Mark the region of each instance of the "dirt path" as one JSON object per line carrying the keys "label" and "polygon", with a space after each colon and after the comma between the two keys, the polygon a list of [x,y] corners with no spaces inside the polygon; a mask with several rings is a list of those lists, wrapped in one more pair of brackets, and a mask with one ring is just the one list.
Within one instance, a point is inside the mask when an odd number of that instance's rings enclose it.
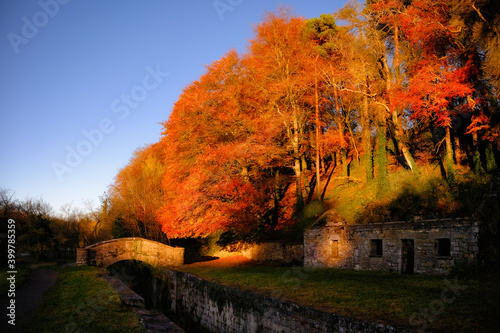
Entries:
{"label": "dirt path", "polygon": [[35,310],[40,305],[43,293],[56,283],[57,277],[57,271],[50,269],[37,269],[32,272],[28,282],[21,287],[17,288],[16,287],[15,298],[15,327],[7,322],[11,319],[6,315],[10,312],[7,308],[11,299],[7,298],[2,298],[0,301],[1,315],[0,332],[21,332],[21,327],[32,319]]}
{"label": "dirt path", "polygon": [[191,267],[230,267],[250,265],[254,265],[256,262],[252,260],[242,256],[235,256],[231,257],[223,258],[201,262],[197,262],[190,264],[184,265]]}

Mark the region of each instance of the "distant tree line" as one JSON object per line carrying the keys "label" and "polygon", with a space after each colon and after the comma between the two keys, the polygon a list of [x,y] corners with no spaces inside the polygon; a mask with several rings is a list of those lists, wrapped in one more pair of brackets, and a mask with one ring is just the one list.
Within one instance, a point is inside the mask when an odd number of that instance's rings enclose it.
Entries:
{"label": "distant tree line", "polygon": [[[19,261],[26,257],[36,260],[49,259],[70,258],[75,255],[76,248],[92,244],[98,241],[111,238],[111,224],[106,222],[106,215],[99,210],[94,210],[89,203],[86,213],[74,208],[69,203],[63,206],[60,213],[56,214],[51,206],[41,198],[28,198],[24,200],[15,199],[15,193],[9,190],[0,188],[0,219],[1,233],[6,235],[9,218],[15,221],[16,247],[16,257]],[[6,239],[2,237],[2,247],[6,246]],[[8,251],[2,251],[3,256]],[[7,262],[3,259],[2,264]]]}

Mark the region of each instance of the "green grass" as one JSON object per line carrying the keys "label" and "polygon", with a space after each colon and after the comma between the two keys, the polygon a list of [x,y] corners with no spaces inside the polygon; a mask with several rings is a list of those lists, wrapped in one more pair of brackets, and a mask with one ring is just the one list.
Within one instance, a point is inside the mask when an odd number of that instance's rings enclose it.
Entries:
{"label": "green grass", "polygon": [[[20,287],[28,280],[30,273],[30,269],[25,266],[16,266],[16,288]],[[7,274],[8,268],[4,267],[0,273],[0,297],[6,297],[9,289],[9,281],[6,279],[12,274]]]}
{"label": "green grass", "polygon": [[[465,169],[457,168],[453,182],[447,181],[442,177],[438,165],[422,165],[417,173],[412,173],[405,170],[396,170],[389,173],[389,181],[390,185],[384,197],[376,200],[377,186],[375,181],[368,184],[364,181],[355,181],[349,182],[344,179],[333,181],[329,186],[325,200],[329,205],[337,210],[345,219],[347,223],[362,223],[392,221],[412,221],[414,217],[429,219],[449,217],[467,217],[473,215],[478,206],[484,198],[484,194],[489,190],[490,177],[486,175],[475,175]],[[358,170],[354,168],[353,173],[355,179],[360,179]]]}
{"label": "green grass", "polygon": [[[421,329],[425,324],[428,331],[437,332],[496,332],[500,326],[498,313],[500,309],[498,280],[494,278],[459,280],[458,286],[466,286],[466,290],[459,290],[459,296],[447,290],[446,280],[455,285],[455,279],[450,277],[417,275],[407,276],[381,272],[349,271],[330,269],[310,269],[298,267],[275,267],[259,265],[228,268],[220,267],[197,267],[183,266],[181,270],[218,283],[255,292],[341,315],[355,317],[409,329]],[[419,313],[426,309],[432,316],[432,311],[438,314],[427,319]],[[449,300],[456,296],[454,300],[448,304],[441,301],[444,289],[445,300]]]}
{"label": "green grass", "polygon": [[35,315],[34,319],[23,332],[51,332],[79,333],[90,332],[143,332],[144,330],[137,317],[130,309],[123,305],[117,293],[104,280],[97,276],[99,269],[92,267],[58,267],[58,279],[55,285],[45,293],[42,304]]}

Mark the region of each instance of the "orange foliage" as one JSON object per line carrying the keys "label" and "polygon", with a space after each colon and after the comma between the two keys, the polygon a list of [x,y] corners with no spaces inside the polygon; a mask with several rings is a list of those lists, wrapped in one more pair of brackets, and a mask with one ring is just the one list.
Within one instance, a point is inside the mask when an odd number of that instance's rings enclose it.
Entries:
{"label": "orange foliage", "polygon": [[173,237],[204,236],[217,230],[233,228],[244,230],[250,229],[257,218],[265,213],[268,184],[261,179],[264,168],[283,158],[274,143],[281,130],[268,116],[257,109],[253,102],[255,100],[245,83],[245,74],[235,51],[231,51],[224,57],[207,68],[207,73],[187,88],[177,102],[168,121],[165,125],[165,134],[161,143],[168,151],[166,159],[167,168],[163,183],[167,195],[165,203],[158,216],[165,233]]}
{"label": "orange foliage", "polygon": [[450,21],[450,9],[446,2],[437,2],[430,0],[413,0],[410,5],[405,5],[403,1],[396,1],[380,1],[372,6],[375,10],[383,12],[382,21],[397,25],[403,40],[408,43],[408,53],[405,70],[406,78],[405,84],[394,87],[391,100],[393,107],[400,108],[410,108],[412,119],[417,120],[434,121],[439,127],[449,127],[451,123],[451,117],[459,113],[472,112],[473,104],[467,104],[474,92],[474,88],[471,79],[477,72],[472,62],[461,63],[459,56],[461,51],[454,41],[458,33]]}
{"label": "orange foliage", "polygon": [[[465,112],[472,114],[469,133],[490,130],[491,115],[481,109],[482,101],[473,83],[478,74],[476,66],[454,42],[456,32],[451,26],[447,3],[428,0],[403,1],[375,1],[369,8],[378,21],[369,38],[363,40],[348,29],[331,29],[336,36],[322,35],[320,39],[307,29],[306,20],[283,13],[266,15],[263,22],[257,26],[247,54],[240,57],[234,49],[207,67],[205,73],[185,88],[174,105],[159,142],[137,153],[116,178],[113,190],[114,205],[124,211],[129,220],[140,221],[153,229],[154,223],[169,237],[190,237],[205,236],[221,229],[248,233],[258,228],[270,232],[293,224],[292,216],[304,194],[311,193],[311,181],[320,163],[314,157],[321,152],[322,162],[332,161],[342,153],[343,158],[371,152],[374,128],[382,112],[388,111],[384,123],[391,113],[394,128],[390,128],[403,142],[403,117],[416,123],[434,123],[442,127],[450,126],[453,115]],[[358,151],[357,144],[363,131],[366,144]],[[317,43],[329,43],[328,51],[319,52]]]}
{"label": "orange foliage", "polygon": [[163,163],[164,155],[164,151],[159,144],[153,144],[135,152],[128,165],[120,170],[110,188],[111,208],[116,218],[120,217],[124,222],[125,226],[132,235],[155,240],[159,240],[163,238],[160,227],[156,220],[156,213],[163,203],[164,193],[161,183],[164,175],[165,168]]}

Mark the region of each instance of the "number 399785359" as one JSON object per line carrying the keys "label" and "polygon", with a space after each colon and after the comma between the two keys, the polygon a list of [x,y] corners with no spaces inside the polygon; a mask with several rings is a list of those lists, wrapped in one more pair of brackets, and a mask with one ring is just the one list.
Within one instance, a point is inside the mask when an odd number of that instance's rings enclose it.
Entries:
{"label": "number 399785359", "polygon": [[15,222],[13,219],[9,219],[8,222],[8,265],[10,269],[14,269],[16,261],[15,250],[16,237],[15,232]]}

